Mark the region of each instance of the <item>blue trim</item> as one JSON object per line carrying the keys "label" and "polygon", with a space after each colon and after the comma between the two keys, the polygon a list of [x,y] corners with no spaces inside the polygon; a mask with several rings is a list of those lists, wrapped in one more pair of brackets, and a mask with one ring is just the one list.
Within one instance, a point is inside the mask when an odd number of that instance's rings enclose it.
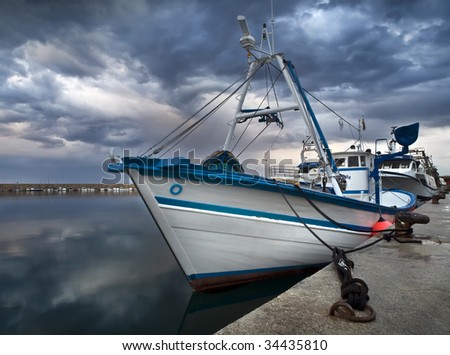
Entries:
{"label": "blue trim", "polygon": [[400,127],[394,130],[394,134],[399,144],[403,146],[401,151],[389,154],[378,155],[374,160],[374,168],[369,176],[375,179],[375,189],[376,203],[379,204],[380,202],[380,183],[379,166],[385,161],[392,158],[399,157],[406,155],[409,151],[409,145],[415,142],[418,136],[419,123],[414,123],[414,124],[407,126]]}
{"label": "blue trim", "polygon": [[[274,220],[278,220],[299,223],[301,223],[297,217],[292,215],[288,215],[256,210],[245,209],[236,207],[231,207],[219,205],[202,203],[157,196],[155,197],[158,203],[166,205],[190,208],[207,211],[225,213],[235,215],[266,218]],[[303,218],[303,221],[309,225],[321,227],[338,228],[336,225],[328,221],[307,218]],[[350,229],[357,230],[363,232],[370,232],[372,228],[348,224],[343,224]]]}
{"label": "blue trim", "polygon": [[410,151],[408,146],[403,146],[401,151],[394,153],[390,154],[378,155],[374,160],[374,168],[370,174],[369,177],[373,178],[375,182],[375,191],[376,203],[380,205],[380,182],[379,167],[385,160],[389,159],[406,154]]}
{"label": "blue trim", "polygon": [[339,196],[330,193],[314,190],[304,188],[300,190],[291,184],[280,182],[275,182],[275,180],[233,171],[225,172],[219,169],[213,169],[199,165],[195,165],[190,163],[189,159],[182,158],[164,159],[141,157],[123,157],[123,164],[109,164],[109,171],[126,171],[130,169],[135,169],[142,175],[154,176],[160,180],[160,183],[164,183],[164,179],[170,180],[174,178],[196,182],[201,182],[218,185],[228,185],[267,191],[273,192],[279,194],[281,188],[284,194],[292,196],[300,196],[307,195],[309,199],[314,201],[343,206],[355,210],[360,210],[393,215],[400,210],[411,210],[415,205],[415,200],[411,201],[411,204],[402,208],[397,208],[381,206],[375,204]]}
{"label": "blue trim", "polygon": [[296,85],[301,96],[304,102],[313,122],[315,128],[323,145],[333,172],[337,172],[337,169],[334,158],[329,147],[326,139],[316,117],[314,112],[304,91],[302,87],[299,79],[297,74],[291,61],[287,60],[286,64],[292,79]]}
{"label": "blue trim", "polygon": [[292,270],[298,270],[314,268],[321,268],[329,264],[329,263],[324,263],[304,265],[297,265],[281,267],[271,268],[252,269],[223,272],[204,273],[194,274],[188,275],[188,279],[192,281],[202,279],[222,277],[242,275],[248,274],[265,273],[269,272],[271,273],[287,271]]}
{"label": "blue trim", "polygon": [[362,191],[363,193],[367,193],[370,191],[366,190],[346,190],[344,191],[343,192],[344,195],[353,194],[360,194],[361,192]]}

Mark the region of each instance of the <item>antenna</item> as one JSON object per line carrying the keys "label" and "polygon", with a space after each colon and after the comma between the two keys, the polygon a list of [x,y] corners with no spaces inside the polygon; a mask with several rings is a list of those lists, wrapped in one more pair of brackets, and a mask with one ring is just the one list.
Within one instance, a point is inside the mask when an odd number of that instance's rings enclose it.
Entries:
{"label": "antenna", "polygon": [[247,22],[245,16],[240,15],[236,17],[238,18],[237,19],[241,28],[241,30],[243,34],[243,36],[249,36],[250,34],[250,30],[249,30]]}
{"label": "antenna", "polygon": [[272,50],[275,54],[275,45],[274,41],[275,33],[275,28],[274,11],[273,0],[271,0],[271,18],[270,22],[272,29],[272,37],[271,35],[272,41]]}

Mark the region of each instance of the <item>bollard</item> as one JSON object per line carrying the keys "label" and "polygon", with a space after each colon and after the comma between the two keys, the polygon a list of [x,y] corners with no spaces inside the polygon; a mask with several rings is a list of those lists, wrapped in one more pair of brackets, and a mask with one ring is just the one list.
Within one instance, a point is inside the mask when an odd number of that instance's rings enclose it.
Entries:
{"label": "bollard", "polygon": [[411,229],[412,225],[417,223],[422,224],[427,224],[430,220],[429,216],[417,213],[411,212],[398,212],[395,216],[395,228],[398,230],[404,230],[404,232],[398,231],[397,230],[396,235],[408,236],[412,236]]}

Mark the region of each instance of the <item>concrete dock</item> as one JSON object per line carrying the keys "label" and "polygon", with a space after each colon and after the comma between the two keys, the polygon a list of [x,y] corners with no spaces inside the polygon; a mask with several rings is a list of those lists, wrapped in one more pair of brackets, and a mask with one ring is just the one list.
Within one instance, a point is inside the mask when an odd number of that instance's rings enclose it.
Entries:
{"label": "concrete dock", "polygon": [[420,207],[416,212],[430,216],[431,222],[426,225],[414,225],[414,239],[422,240],[423,244],[400,244],[393,240],[389,242],[383,241],[370,248],[347,255],[356,264],[351,276],[364,280],[368,286],[370,299],[368,303],[376,312],[376,320],[366,323],[355,323],[339,317],[329,315],[330,307],[340,299],[340,281],[334,265],[329,265],[312,276],[302,281],[284,293],[216,333],[222,335],[259,334],[288,335],[299,334],[332,335],[433,335],[450,334],[450,196],[436,204],[428,203]]}

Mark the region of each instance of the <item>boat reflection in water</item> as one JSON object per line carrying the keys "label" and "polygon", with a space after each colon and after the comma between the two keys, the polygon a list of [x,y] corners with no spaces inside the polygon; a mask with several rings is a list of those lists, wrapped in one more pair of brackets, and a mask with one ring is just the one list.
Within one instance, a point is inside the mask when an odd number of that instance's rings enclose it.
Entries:
{"label": "boat reflection in water", "polygon": [[0,333],[5,334],[174,334],[181,332],[195,334],[211,334],[284,290],[297,280],[290,278],[278,283],[257,283],[215,294],[193,294],[176,262],[154,224],[146,217],[147,213],[138,195],[92,194],[85,196],[75,193],[62,196],[45,194],[32,196],[13,192],[0,195]]}
{"label": "boat reflection in water", "polygon": [[302,274],[267,280],[259,281],[212,293],[193,292],[178,334],[207,334],[217,331],[274,298],[310,275],[311,274]]}

